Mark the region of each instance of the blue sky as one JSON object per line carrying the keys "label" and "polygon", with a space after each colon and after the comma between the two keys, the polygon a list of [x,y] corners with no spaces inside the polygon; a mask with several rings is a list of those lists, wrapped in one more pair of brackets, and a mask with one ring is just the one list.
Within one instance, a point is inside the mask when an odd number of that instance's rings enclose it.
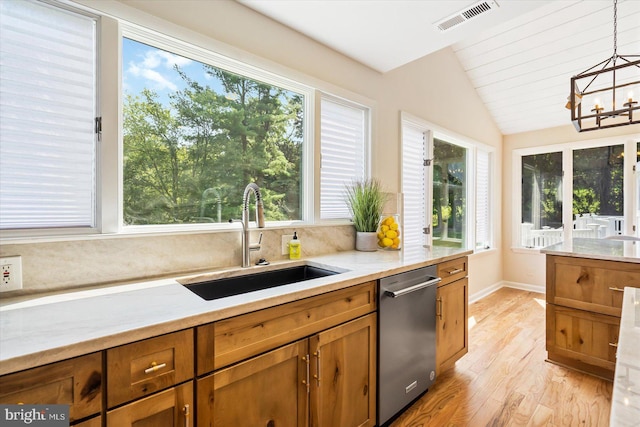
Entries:
{"label": "blue sky", "polygon": [[205,73],[202,63],[123,37],[123,90],[125,94],[137,95],[145,88],[151,89],[157,93],[161,102],[168,106],[169,100],[168,95],[185,87],[185,84],[174,69],[174,65],[178,65],[188,76],[204,86],[208,85],[218,92],[222,91],[221,85]]}

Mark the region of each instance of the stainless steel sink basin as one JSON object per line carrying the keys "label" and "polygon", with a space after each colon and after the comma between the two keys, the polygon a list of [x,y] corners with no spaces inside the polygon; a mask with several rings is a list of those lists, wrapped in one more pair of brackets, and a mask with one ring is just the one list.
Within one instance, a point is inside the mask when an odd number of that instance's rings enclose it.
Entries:
{"label": "stainless steel sink basin", "polygon": [[292,267],[254,273],[232,277],[209,280],[190,284],[185,284],[184,286],[205,300],[212,300],[259,290],[300,282],[322,277],[339,274],[339,272],[329,270],[309,265],[303,265]]}

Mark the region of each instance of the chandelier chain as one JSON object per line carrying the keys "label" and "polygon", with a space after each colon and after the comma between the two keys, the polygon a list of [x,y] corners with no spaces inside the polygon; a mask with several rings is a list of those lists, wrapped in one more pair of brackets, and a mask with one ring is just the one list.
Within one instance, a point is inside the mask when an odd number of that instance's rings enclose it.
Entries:
{"label": "chandelier chain", "polygon": [[617,54],[617,0],[614,0],[614,61]]}

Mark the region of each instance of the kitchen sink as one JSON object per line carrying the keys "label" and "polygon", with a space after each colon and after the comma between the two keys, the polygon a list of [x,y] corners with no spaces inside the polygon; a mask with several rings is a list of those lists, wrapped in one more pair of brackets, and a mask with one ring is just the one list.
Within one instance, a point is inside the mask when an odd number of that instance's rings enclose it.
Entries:
{"label": "kitchen sink", "polygon": [[250,292],[309,280],[332,275],[339,274],[339,272],[308,265],[302,265],[293,267],[279,269],[254,273],[232,277],[209,280],[190,284],[185,284],[184,286],[205,300],[213,300],[226,297]]}

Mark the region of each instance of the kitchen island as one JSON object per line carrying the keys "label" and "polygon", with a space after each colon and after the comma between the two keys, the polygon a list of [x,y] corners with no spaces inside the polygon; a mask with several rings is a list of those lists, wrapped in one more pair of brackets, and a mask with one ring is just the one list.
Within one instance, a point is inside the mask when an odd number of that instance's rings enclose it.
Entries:
{"label": "kitchen island", "polygon": [[638,387],[640,380],[640,357],[637,352],[640,346],[640,242],[591,239],[574,239],[567,242],[555,244],[541,250],[547,255],[546,320],[546,344],[549,361],[614,381],[610,418],[610,426],[636,426],[640,415],[640,395]]}

